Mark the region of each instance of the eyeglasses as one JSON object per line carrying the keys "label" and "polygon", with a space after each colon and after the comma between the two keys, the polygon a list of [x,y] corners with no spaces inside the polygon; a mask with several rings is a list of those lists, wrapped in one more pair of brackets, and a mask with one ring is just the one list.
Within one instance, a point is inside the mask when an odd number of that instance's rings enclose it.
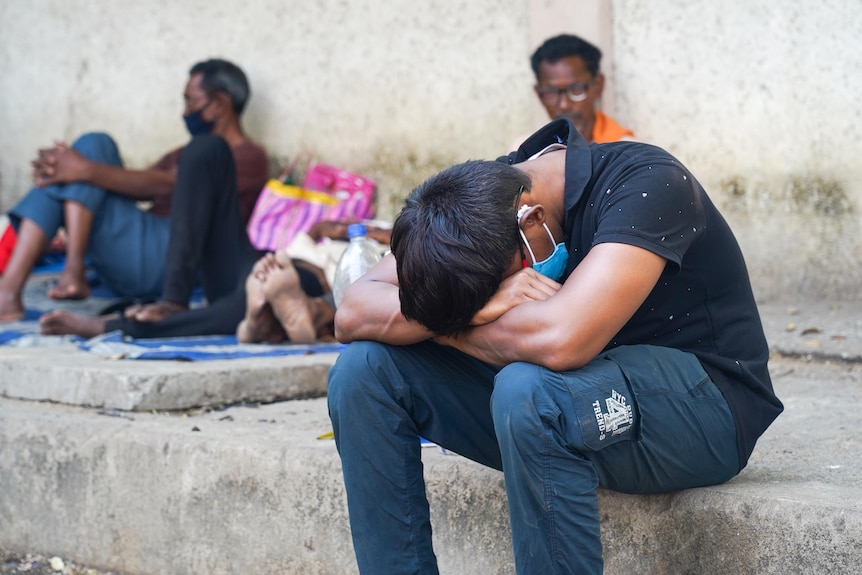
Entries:
{"label": "eyeglasses", "polygon": [[[516,213],[516,232],[520,225],[520,219],[517,214],[520,214],[520,200],[524,190],[524,186],[521,185],[516,197],[515,207]],[[526,256],[524,250],[520,233],[517,233],[518,237],[517,242],[519,248],[521,259],[522,265],[522,269],[528,268]]]}
{"label": "eyeglasses", "polygon": [[565,94],[571,102],[579,102],[583,101],[587,98],[588,92],[591,82],[575,82],[563,88],[553,87],[546,87],[538,89],[538,94],[543,103],[547,105],[553,105],[558,103],[561,96]]}

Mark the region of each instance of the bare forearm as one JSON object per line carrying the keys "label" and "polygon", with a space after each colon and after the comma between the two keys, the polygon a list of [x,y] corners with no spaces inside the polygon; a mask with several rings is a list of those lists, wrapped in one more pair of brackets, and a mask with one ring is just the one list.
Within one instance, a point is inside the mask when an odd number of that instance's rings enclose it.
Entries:
{"label": "bare forearm", "polygon": [[406,320],[401,313],[397,287],[381,282],[368,282],[362,285],[354,285],[349,288],[335,316],[335,331],[337,340],[344,343],[360,340],[369,340],[396,345],[407,345],[428,339],[432,334],[418,323]]}
{"label": "bare forearm", "polygon": [[160,196],[171,195],[175,184],[175,175],[169,172],[154,170],[128,170],[114,166],[94,162],[90,162],[87,178],[88,183],[110,190],[118,194],[137,200],[147,200]]}
{"label": "bare forearm", "polygon": [[487,363],[501,366],[517,361],[529,361],[533,363],[541,363],[540,358],[533,356],[532,350],[542,345],[535,341],[535,335],[523,329],[523,325],[511,319],[514,314],[511,310],[507,317],[502,317],[494,322],[470,328],[452,337],[442,338],[435,338],[440,343],[451,346],[469,355]]}
{"label": "bare forearm", "polygon": [[408,320],[401,314],[395,262],[394,258],[390,253],[378,265],[348,288],[336,314],[335,323],[336,338],[343,343],[359,340],[370,340],[396,345],[407,345],[428,339],[433,335],[418,323]]}
{"label": "bare forearm", "polygon": [[[577,328],[577,314],[564,314],[555,303],[546,302],[527,302],[511,310],[494,322],[468,329],[454,338],[438,339],[440,343],[450,345],[475,358],[494,365],[505,365],[517,361],[533,363],[558,371],[580,367],[592,359],[604,345],[598,340],[590,341],[589,326],[584,324]],[[560,318],[570,318],[564,323],[565,329],[561,328]]]}
{"label": "bare forearm", "polygon": [[642,248],[626,244],[604,243],[592,248],[587,256],[570,275],[561,289],[554,296],[538,301],[527,301],[505,312],[495,321],[466,330],[456,341],[442,341],[486,362],[503,365],[516,361],[524,361],[541,365],[555,371],[564,371],[581,367],[596,357],[625,325],[643,303],[663,272],[667,260]]}

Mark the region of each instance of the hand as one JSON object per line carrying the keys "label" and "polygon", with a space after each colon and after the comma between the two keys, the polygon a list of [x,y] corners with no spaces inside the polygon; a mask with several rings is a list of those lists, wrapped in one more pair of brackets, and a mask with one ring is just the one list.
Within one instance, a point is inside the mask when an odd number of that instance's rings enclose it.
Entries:
{"label": "hand", "polygon": [[38,150],[38,155],[31,163],[33,169],[32,173],[34,180],[38,182],[40,178],[52,177],[54,174],[54,165],[56,161],[57,150],[55,146],[54,148],[43,148]]}
{"label": "hand", "polygon": [[74,149],[68,147],[66,143],[58,141],[53,148],[39,150],[39,157],[32,162],[34,179],[37,186],[41,187],[53,184],[81,181],[87,181],[90,170],[90,161]]}
{"label": "hand", "polygon": [[391,235],[391,229],[368,225],[367,228],[367,236],[371,239],[381,244],[388,246],[390,245]]}
{"label": "hand", "polygon": [[522,303],[529,301],[544,301],[556,294],[563,285],[536,272],[531,268],[525,268],[504,280],[497,291],[485,305],[475,315],[471,321],[472,326],[483,325],[494,321],[511,309]]}
{"label": "hand", "polygon": [[347,229],[350,224],[356,222],[347,220],[341,221],[319,221],[315,223],[309,231],[308,234],[314,241],[318,241],[324,237],[332,239],[347,239]]}

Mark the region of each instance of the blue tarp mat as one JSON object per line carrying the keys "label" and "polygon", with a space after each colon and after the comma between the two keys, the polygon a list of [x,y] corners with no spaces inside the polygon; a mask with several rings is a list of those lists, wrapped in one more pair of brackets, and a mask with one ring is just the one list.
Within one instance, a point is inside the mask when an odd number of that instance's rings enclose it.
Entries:
{"label": "blue tarp mat", "polygon": [[271,357],[320,353],[340,352],[344,348],[344,344],[329,342],[305,345],[291,344],[239,344],[234,336],[209,336],[182,338],[146,339],[133,340],[124,338],[121,332],[112,332],[80,343],[79,348],[88,352],[130,359],[197,361],[262,357]]}
{"label": "blue tarp mat", "polygon": [[291,344],[239,344],[234,336],[208,336],[181,338],[137,339],[125,338],[119,330],[87,340],[74,336],[40,336],[38,324],[35,319],[7,324],[7,329],[0,323],[0,346],[25,345],[29,347],[45,346],[68,342],[77,343],[81,350],[95,354],[123,359],[197,361],[302,355],[321,353],[339,352],[344,348],[344,344],[329,342],[305,345]]}

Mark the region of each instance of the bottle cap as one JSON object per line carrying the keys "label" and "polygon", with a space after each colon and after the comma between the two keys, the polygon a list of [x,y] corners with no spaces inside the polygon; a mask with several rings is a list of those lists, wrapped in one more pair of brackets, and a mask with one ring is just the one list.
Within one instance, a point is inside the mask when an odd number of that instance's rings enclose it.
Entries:
{"label": "bottle cap", "polygon": [[348,238],[350,238],[367,235],[367,229],[365,224],[359,223],[354,224],[350,224],[348,227]]}

